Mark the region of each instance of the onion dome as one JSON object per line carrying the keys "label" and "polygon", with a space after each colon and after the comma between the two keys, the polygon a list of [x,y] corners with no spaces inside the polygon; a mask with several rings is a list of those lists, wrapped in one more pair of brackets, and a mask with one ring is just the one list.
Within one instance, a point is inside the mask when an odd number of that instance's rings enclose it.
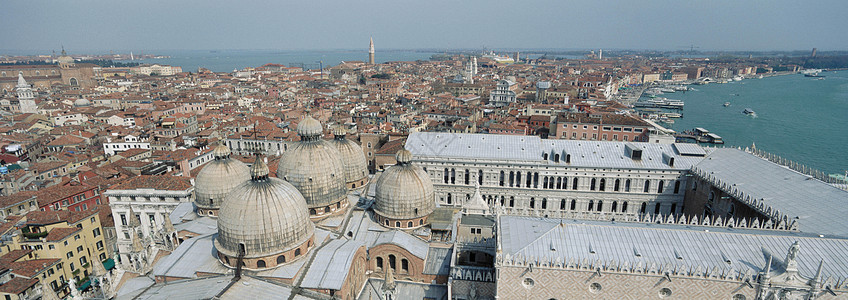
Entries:
{"label": "onion dome", "polygon": [[91,105],[90,101],[84,98],[80,98],[74,101],[74,106],[77,107],[86,107]]}
{"label": "onion dome", "polygon": [[334,138],[331,143],[334,145],[339,152],[343,163],[345,178],[348,188],[352,188],[361,187],[367,180],[368,169],[367,168],[367,160],[361,146],[346,138],[345,130],[341,128],[334,128]]}
{"label": "onion dome", "polygon": [[323,132],[323,128],[320,122],[312,117],[307,115],[298,125],[297,130],[298,135],[302,137],[309,137],[316,136],[320,137]]}
{"label": "onion dome", "polygon": [[218,234],[215,245],[220,257],[228,265],[233,266],[240,253],[244,254],[245,267],[259,269],[275,266],[287,261],[284,256],[293,258],[305,253],[312,244],[314,225],[309,219],[306,209],[306,203],[303,197],[294,186],[280,179],[269,177],[268,167],[258,155],[256,160],[250,169],[251,179],[239,185],[226,197],[221,206],[218,219]]}
{"label": "onion dome", "polygon": [[421,226],[427,222],[426,218],[434,211],[435,207],[433,184],[429,176],[421,167],[411,164],[412,155],[408,150],[402,149],[396,154],[397,164],[389,168],[381,174],[376,184],[376,190],[374,206],[374,210],[378,217],[378,221],[387,226],[405,228]]}
{"label": "onion dome", "polygon": [[230,158],[230,149],[221,143],[213,149],[214,159],[201,169],[195,179],[195,203],[198,215],[217,215],[217,211],[220,207],[226,196],[235,188],[242,183],[250,179],[250,173],[248,168],[245,164],[238,160]]}
{"label": "onion dome", "polygon": [[321,216],[333,212],[347,204],[346,199],[346,185],[344,168],[339,151],[330,143],[321,139],[321,123],[307,116],[298,126],[298,130],[301,140],[284,153],[280,160],[277,171],[277,177],[290,183],[297,188],[306,200],[310,216]]}

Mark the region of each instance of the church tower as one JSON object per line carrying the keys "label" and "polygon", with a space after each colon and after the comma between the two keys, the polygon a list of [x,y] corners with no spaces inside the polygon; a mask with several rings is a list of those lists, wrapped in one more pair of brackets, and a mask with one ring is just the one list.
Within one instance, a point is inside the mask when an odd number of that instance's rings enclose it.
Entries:
{"label": "church tower", "polygon": [[23,77],[22,72],[19,72],[18,81],[16,88],[17,97],[19,102],[20,108],[21,113],[37,113],[37,106],[35,102],[34,95],[32,89]]}
{"label": "church tower", "polygon": [[373,37],[370,38],[369,55],[369,64],[373,65],[374,63],[375,65],[375,50],[373,41]]}

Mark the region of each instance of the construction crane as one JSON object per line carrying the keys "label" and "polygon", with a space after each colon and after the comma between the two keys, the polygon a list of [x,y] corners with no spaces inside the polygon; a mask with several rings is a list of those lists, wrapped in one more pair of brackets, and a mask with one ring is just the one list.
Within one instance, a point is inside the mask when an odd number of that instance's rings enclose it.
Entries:
{"label": "construction crane", "polygon": [[695,49],[699,49],[700,47],[693,44],[688,46],[683,46],[679,48],[689,48],[689,52],[687,53],[695,53]]}

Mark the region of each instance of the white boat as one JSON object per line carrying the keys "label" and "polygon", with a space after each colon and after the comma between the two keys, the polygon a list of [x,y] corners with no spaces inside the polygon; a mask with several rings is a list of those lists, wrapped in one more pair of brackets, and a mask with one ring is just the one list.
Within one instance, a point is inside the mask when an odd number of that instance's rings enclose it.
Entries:
{"label": "white boat", "polygon": [[756,114],[753,110],[749,108],[745,108],[742,112],[743,114],[748,115],[754,115]]}
{"label": "white boat", "polygon": [[677,92],[673,89],[669,88],[659,88],[659,92],[660,91],[664,93],[674,93]]}
{"label": "white boat", "polygon": [[744,79],[742,76],[736,76],[731,79],[735,81],[740,81]]}
{"label": "white boat", "polygon": [[725,107],[728,107],[732,104],[730,102],[726,102],[722,105]]}

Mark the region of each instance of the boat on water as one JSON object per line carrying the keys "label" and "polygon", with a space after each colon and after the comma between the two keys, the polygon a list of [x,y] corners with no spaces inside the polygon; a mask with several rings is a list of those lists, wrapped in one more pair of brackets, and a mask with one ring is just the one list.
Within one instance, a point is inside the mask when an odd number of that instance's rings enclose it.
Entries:
{"label": "boat on water", "polygon": [[748,115],[753,115],[756,113],[750,108],[745,108],[742,112],[743,114]]}
{"label": "boat on water", "polygon": [[765,77],[763,75],[759,75],[758,74],[757,79],[762,79]]}
{"label": "boat on water", "polygon": [[825,77],[820,77],[815,79],[813,80],[825,80]]}
{"label": "boat on water", "polygon": [[816,72],[817,73],[805,73],[804,76],[807,77],[819,77],[817,78],[825,77],[824,75],[820,75],[820,74]]}
{"label": "boat on water", "polygon": [[744,79],[742,76],[736,76],[731,79],[734,81],[740,81]]}
{"label": "boat on water", "polygon": [[726,102],[722,105],[725,107],[728,107],[732,104],[730,102]]}
{"label": "boat on water", "polygon": [[670,88],[660,88],[659,91],[661,91],[663,93],[675,93],[676,91],[674,89]]}
{"label": "boat on water", "polygon": [[679,113],[675,113],[671,112],[673,113],[665,113],[664,116],[668,118],[681,118],[682,116],[683,115]]}

